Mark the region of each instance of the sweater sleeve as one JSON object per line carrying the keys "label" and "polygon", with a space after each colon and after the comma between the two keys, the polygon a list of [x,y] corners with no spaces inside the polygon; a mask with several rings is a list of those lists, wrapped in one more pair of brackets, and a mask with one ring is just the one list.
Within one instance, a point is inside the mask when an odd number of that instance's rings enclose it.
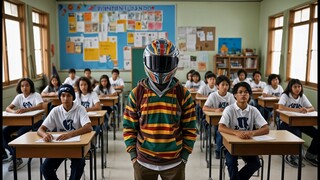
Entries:
{"label": "sweater sleeve", "polygon": [[183,144],[183,148],[181,152],[181,158],[187,161],[189,154],[191,154],[195,143],[197,134],[196,133],[196,121],[195,106],[190,92],[185,88],[184,87],[184,92],[185,96],[183,101],[182,104],[183,112],[181,120],[182,124]]}
{"label": "sweater sleeve", "polygon": [[138,122],[139,117],[137,111],[136,104],[136,100],[134,95],[134,93],[138,89],[136,88],[130,92],[127,103],[128,102],[125,109],[123,121],[123,136],[126,147],[126,151],[130,154],[132,160],[133,159],[137,157],[137,155],[136,148],[138,124],[139,120]]}

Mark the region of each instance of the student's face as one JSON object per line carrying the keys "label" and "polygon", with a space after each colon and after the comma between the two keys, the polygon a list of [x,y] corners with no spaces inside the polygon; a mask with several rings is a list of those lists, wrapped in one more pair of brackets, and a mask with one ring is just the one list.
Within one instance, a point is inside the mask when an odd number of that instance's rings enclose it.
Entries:
{"label": "student's face", "polygon": [[237,101],[237,102],[242,103],[247,103],[249,99],[249,93],[247,89],[245,87],[241,86],[242,87],[239,87],[236,94],[235,93],[235,97]]}
{"label": "student's face", "polygon": [[82,93],[85,94],[88,92],[88,85],[86,81],[82,81],[82,79],[79,83],[79,86]]}
{"label": "student's face", "polygon": [[106,87],[108,83],[107,79],[103,78],[102,80],[101,78],[101,85],[104,87]]}
{"label": "student's face", "polygon": [[211,78],[207,78],[207,81],[208,85],[215,85],[216,81],[217,80],[213,77],[209,77]]}
{"label": "student's face", "polygon": [[299,84],[294,84],[291,89],[293,94],[295,95],[299,95],[302,89],[302,86]]}
{"label": "student's face", "polygon": [[197,83],[199,80],[199,76],[195,75],[193,77],[192,75],[192,80]]}
{"label": "student's face", "polygon": [[26,95],[29,95],[30,93],[31,88],[29,82],[27,81],[22,81],[21,84],[20,88],[22,93]]}
{"label": "student's face", "polygon": [[254,78],[255,81],[259,82],[261,79],[261,75],[257,73],[256,73],[253,78]]}
{"label": "student's face", "polygon": [[240,73],[239,76],[239,80],[241,81],[245,80],[245,74],[244,73]]}
{"label": "student's face", "polygon": [[191,82],[192,78],[192,74],[190,72],[188,75],[188,80],[190,80]]}
{"label": "student's face", "polygon": [[112,72],[112,79],[115,80],[118,78],[119,74],[114,72],[113,74]]}
{"label": "student's face", "polygon": [[75,77],[75,73],[69,73],[69,77],[72,79],[76,78]]}
{"label": "student's face", "polygon": [[72,105],[73,100],[73,96],[71,94],[67,92],[62,92],[60,96],[61,103],[64,105],[69,105],[67,106]]}
{"label": "student's face", "polygon": [[217,87],[220,95],[225,95],[228,91],[230,85],[225,81],[222,81]]}
{"label": "student's face", "polygon": [[275,88],[277,88],[277,87],[279,83],[279,79],[277,78],[275,78],[271,80],[271,86]]}
{"label": "student's face", "polygon": [[85,77],[90,78],[91,76],[91,72],[89,71],[85,71],[85,74],[84,72]]}
{"label": "student's face", "polygon": [[55,78],[54,77],[51,81],[52,85],[54,86],[58,86],[58,80]]}

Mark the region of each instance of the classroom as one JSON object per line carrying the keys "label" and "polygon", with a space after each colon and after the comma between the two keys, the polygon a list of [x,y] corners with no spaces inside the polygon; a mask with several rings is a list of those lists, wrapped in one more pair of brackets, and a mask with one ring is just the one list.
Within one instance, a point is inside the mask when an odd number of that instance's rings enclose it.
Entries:
{"label": "classroom", "polygon": [[[303,95],[308,101],[307,115],[301,116],[305,121],[295,126],[315,128],[313,132],[319,134],[317,121],[318,101],[317,37],[318,31],[318,0],[204,0],[194,1],[190,0],[122,1],[118,0],[106,1],[99,0],[87,1],[65,0],[3,0],[3,26],[2,41],[3,47],[2,134],[11,126],[21,127],[27,124],[15,125],[10,120],[26,117],[22,114],[16,116],[13,102],[21,92],[24,82],[29,82],[33,94],[40,93],[43,101],[41,108],[32,108],[31,128],[27,130],[27,134],[36,133],[34,118],[44,120],[52,109],[61,104],[60,95],[70,93],[83,106],[81,99],[84,95],[81,83],[91,81],[92,90],[84,90],[89,93],[97,91],[100,101],[91,107],[92,113],[87,113],[97,133],[91,137],[87,148],[91,158],[86,157],[84,170],[81,179],[139,179],[134,174],[137,167],[132,166],[132,153],[126,153],[130,146],[126,146],[130,137],[124,137],[129,125],[129,109],[134,101],[131,97],[131,90],[135,88],[140,80],[147,77],[151,78],[144,62],[145,48],[155,39],[166,38],[179,50],[179,59],[176,65],[174,77],[187,88],[194,106],[195,121],[197,125],[193,148],[192,152],[185,164],[185,178],[177,179],[229,179],[228,168],[224,155],[220,158],[210,157],[215,155],[216,137],[213,126],[217,127],[221,115],[216,123],[211,124],[210,113],[203,112],[203,104],[209,95],[201,99],[186,86],[188,82],[187,75],[190,70],[195,70],[204,82],[207,71],[215,74],[215,78],[224,75],[230,80],[230,95],[236,86],[231,84],[238,78],[240,70],[246,70],[246,77],[252,82],[256,71],[260,71],[261,81],[268,83],[271,76],[275,74],[284,95],[288,86],[291,95],[291,79],[298,79],[292,88],[299,84],[303,89]],[[260,112],[270,110],[268,114],[260,113],[267,122],[273,119],[273,125],[269,124],[270,134],[284,131],[297,140],[296,151],[290,149],[288,144],[280,144],[281,149],[293,154],[300,153],[302,161],[294,167],[287,163],[283,166],[285,152],[275,151],[258,154],[263,164],[249,179],[319,179],[318,167],[306,161],[304,156],[313,145],[313,138],[303,132],[300,138],[295,136],[287,130],[279,129],[276,118],[290,116],[282,112],[287,110],[280,96],[269,107],[260,105],[264,102],[262,90],[256,99],[262,110],[258,108]],[[5,152],[10,160],[5,161],[3,151],[2,172],[2,179],[43,179],[40,167],[46,156],[24,153],[21,166],[17,164],[17,171],[9,167],[12,162],[11,152],[5,147]],[[58,75],[60,85],[55,88],[55,98],[41,93],[50,84],[52,75]],[[56,172],[59,179],[71,177],[70,160],[62,162]],[[104,77],[114,91],[103,94],[114,94],[104,98],[98,92],[103,93],[101,82]],[[74,89],[60,90],[62,84],[66,84],[72,71],[78,80],[72,83]],[[202,116],[210,123],[210,131],[203,130],[200,120]],[[19,128],[12,131],[8,138],[19,138]],[[30,162],[31,171],[28,173],[28,157],[33,158]],[[87,71],[94,80],[84,77]],[[246,164],[239,159],[239,168]],[[13,145],[18,153],[18,147],[14,141]],[[271,169],[267,166],[271,157]],[[145,129],[143,133],[153,133]],[[223,142],[227,138],[223,132]],[[88,147],[95,143],[96,148]],[[309,113],[308,108],[312,108],[313,112]],[[66,154],[60,158],[69,158]],[[38,112],[32,114],[33,109]],[[62,148],[66,144],[60,143]]]}

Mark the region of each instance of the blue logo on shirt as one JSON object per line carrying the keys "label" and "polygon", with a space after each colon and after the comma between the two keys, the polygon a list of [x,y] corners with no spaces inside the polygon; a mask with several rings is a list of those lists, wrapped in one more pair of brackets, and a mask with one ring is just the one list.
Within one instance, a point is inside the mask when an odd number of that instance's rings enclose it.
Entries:
{"label": "blue logo on shirt", "polygon": [[294,108],[301,108],[303,107],[299,104],[297,103],[293,103],[291,104],[287,107]]}
{"label": "blue logo on shirt", "polygon": [[85,108],[89,108],[90,103],[87,101],[85,102],[81,101],[81,105],[85,107]]}
{"label": "blue logo on shirt", "polygon": [[272,93],[273,96],[280,97],[280,93]]}
{"label": "blue logo on shirt", "polygon": [[224,109],[230,104],[227,102],[220,102],[218,107]]}
{"label": "blue logo on shirt", "polygon": [[249,130],[249,126],[247,122],[248,120],[248,118],[246,117],[239,117],[238,119],[237,117],[239,127],[238,125],[237,127],[236,125],[235,130]]}
{"label": "blue logo on shirt", "polygon": [[24,108],[28,108],[32,107],[32,104],[29,102],[23,102],[23,106]]}
{"label": "blue logo on shirt", "polygon": [[68,119],[63,121],[63,125],[67,131],[71,131],[76,129],[73,127],[73,120],[72,119]]}

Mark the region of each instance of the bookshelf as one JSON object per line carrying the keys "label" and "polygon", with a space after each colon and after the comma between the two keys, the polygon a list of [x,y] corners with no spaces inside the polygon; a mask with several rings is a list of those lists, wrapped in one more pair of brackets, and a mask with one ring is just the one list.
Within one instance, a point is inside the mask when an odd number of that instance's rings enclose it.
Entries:
{"label": "bookshelf", "polygon": [[237,73],[239,69],[244,69],[247,73],[249,78],[253,79],[252,78],[252,73],[256,70],[258,70],[258,56],[239,56],[235,55],[233,56],[231,55],[227,56],[215,55],[213,65],[214,63],[214,72],[217,76],[221,75],[225,75],[230,78],[231,81],[237,77]]}

